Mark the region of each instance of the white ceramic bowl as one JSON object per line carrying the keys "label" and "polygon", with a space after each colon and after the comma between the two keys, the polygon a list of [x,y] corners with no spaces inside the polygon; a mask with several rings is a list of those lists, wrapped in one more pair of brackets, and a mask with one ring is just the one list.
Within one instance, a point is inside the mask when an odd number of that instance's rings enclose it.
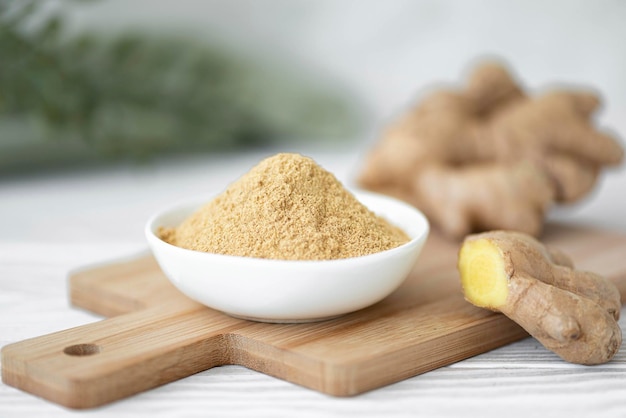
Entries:
{"label": "white ceramic bowl", "polygon": [[187,296],[207,306],[237,317],[268,322],[304,322],[326,319],[361,309],[379,301],[394,291],[405,279],[415,263],[428,235],[429,225],[424,215],[416,209],[398,200],[372,193],[354,191],[355,196],[371,210],[404,230],[411,239],[408,243],[393,249],[364,256],[335,260],[313,261],[286,261],[222,255],[189,250],[170,245],[157,237],[156,232],[160,226],[172,227],[177,225],[209,200],[195,201],[179,204],[155,214],[147,223],[145,230],[148,243],[157,261],[165,274],[176,287]]}

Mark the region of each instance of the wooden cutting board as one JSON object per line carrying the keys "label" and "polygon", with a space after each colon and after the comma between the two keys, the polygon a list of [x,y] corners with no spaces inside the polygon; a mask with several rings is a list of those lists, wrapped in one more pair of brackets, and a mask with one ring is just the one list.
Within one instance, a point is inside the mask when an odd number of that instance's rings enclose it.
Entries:
{"label": "wooden cutting board", "polygon": [[[473,307],[463,299],[456,269],[458,245],[432,234],[411,276],[396,292],[374,306],[328,321],[304,324],[267,324],[233,318],[189,300],[170,285],[151,256],[85,270],[72,275],[69,283],[71,300],[74,305],[113,318],[9,345],[2,350],[2,379],[6,383],[57,403],[74,408],[87,408],[105,404],[219,365],[238,364],[316,390],[336,396],[356,395],[487,351],[527,336],[523,330],[504,316]],[[626,300],[626,236],[609,232],[569,226],[550,225],[541,240],[557,246],[571,255],[579,267],[606,275],[615,281]]]}

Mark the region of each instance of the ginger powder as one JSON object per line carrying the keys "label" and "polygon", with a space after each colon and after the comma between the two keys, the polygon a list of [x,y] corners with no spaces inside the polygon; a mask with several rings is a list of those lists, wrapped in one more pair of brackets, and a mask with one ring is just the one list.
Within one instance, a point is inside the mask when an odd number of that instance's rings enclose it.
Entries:
{"label": "ginger powder", "polygon": [[401,229],[392,225],[366,208],[329,172],[320,167],[312,159],[296,154],[283,153],[265,159],[232,184],[222,193],[188,218],[175,228],[160,228],[159,235],[164,241],[183,248],[212,253],[249,257],[288,260],[325,260],[346,258],[366,255],[394,248],[407,242],[409,238]]}

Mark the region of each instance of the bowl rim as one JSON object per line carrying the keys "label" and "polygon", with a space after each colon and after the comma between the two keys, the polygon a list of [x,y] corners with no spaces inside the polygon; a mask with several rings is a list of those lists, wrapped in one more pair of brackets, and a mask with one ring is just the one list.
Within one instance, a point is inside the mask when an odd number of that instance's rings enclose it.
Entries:
{"label": "bowl rim", "polygon": [[[360,256],[323,260],[304,260],[274,259],[212,253],[184,248],[168,243],[157,236],[156,230],[160,225],[154,225],[158,219],[178,210],[193,208],[192,213],[215,198],[220,192],[207,193],[205,196],[182,199],[155,212],[148,219],[144,228],[146,238],[150,244],[159,245],[171,251],[196,257],[208,257],[215,258],[225,261],[229,260],[240,263],[244,262],[248,263],[253,262],[262,265],[268,265],[280,263],[282,265],[326,265],[356,262],[361,262],[365,259],[372,260],[385,257],[406,251],[422,242],[429,236],[430,226],[428,219],[421,210],[397,198],[361,189],[347,188],[355,197],[371,211],[376,211],[361,201],[359,194],[385,200],[410,211],[420,219],[421,227],[417,234],[407,242],[399,246],[386,250]],[[389,222],[407,232],[405,229],[385,218]]]}

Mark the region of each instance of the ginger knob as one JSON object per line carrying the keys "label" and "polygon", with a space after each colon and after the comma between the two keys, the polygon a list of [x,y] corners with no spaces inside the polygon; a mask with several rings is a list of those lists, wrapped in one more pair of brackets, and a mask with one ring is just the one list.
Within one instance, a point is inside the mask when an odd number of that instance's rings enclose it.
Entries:
{"label": "ginger knob", "polygon": [[590,193],[603,169],[620,164],[625,156],[620,140],[597,127],[593,115],[601,102],[599,96],[587,89],[560,89],[541,94],[526,93],[504,65],[487,62],[477,67],[464,85],[454,88],[436,90],[424,96],[404,114],[390,124],[366,158],[358,180],[361,187],[400,198],[420,208],[435,227],[449,237],[459,239],[470,233],[493,230],[513,230],[539,237],[549,209],[554,205],[578,201]]}
{"label": "ginger knob", "polygon": [[575,270],[571,261],[565,254],[545,246],[531,236],[518,232],[492,231],[466,237],[460,250],[458,263],[463,291],[466,299],[474,305],[502,313],[517,323],[547,348],[568,362],[590,365],[608,362],[620,348],[622,338],[618,322],[621,305],[619,291],[611,281],[593,273]]}

